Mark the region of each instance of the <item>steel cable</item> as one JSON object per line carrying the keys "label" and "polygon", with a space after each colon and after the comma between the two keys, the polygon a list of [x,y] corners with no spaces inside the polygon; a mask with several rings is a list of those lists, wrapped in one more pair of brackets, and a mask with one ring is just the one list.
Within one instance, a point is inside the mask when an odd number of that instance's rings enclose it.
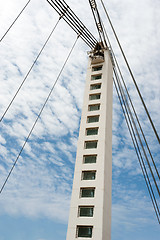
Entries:
{"label": "steel cable", "polygon": [[0,190],[0,194],[1,194],[11,174],[18,160],[21,155],[22,152],[25,147],[25,146],[29,139],[39,119],[49,99],[59,79],[66,64],[76,44],[79,37],[79,35],[78,35],[68,55],[58,75],[55,82],[54,83],[44,103],[34,123],[24,143],[17,157],[12,166],[12,167],[9,172]]}
{"label": "steel cable", "polygon": [[[160,224],[160,220],[159,215],[160,217],[159,209],[151,184],[143,159],[143,157],[142,157],[138,143],[136,139],[136,136],[132,125],[131,120],[128,114],[128,110],[126,113],[127,113],[127,118],[125,112],[125,111],[123,107],[122,101],[119,94],[118,90],[118,86],[117,88],[114,78],[113,79],[113,80],[115,87],[122,109],[126,122],[126,123],[128,127],[131,138],[136,152],[138,159],[143,175],[143,176],[145,180],[150,197],[153,205],[153,207],[155,211],[159,224]],[[128,116],[128,121],[127,119]],[[137,149],[136,147],[137,145]]]}
{"label": "steel cable", "polygon": [[65,12],[63,18],[67,23],[77,34],[81,34],[80,36],[83,40],[90,48],[94,48],[96,45],[98,41],[96,39],[92,34],[85,26],[81,21],[75,14],[67,4],[64,0],[47,0],[47,1],[52,7],[60,16]]}
{"label": "steel cable", "polygon": [[103,0],[101,0],[102,5],[107,17],[113,32],[118,44],[124,59],[126,63],[128,69],[133,81],[139,96],[143,105],[149,120],[153,130],[160,145],[160,139],[156,129],[150,115],[146,105],[141,94],[135,79],[131,69],[129,65],[128,61],[123,50],[119,40],[112,23],[107,11],[107,10],[103,2]]}
{"label": "steel cable", "polygon": [[105,35],[106,35],[108,43],[109,43],[110,50],[111,50],[115,65],[116,67],[117,65],[118,71],[122,80],[124,86],[130,103],[132,108],[137,121],[141,132],[147,148],[153,164],[156,172],[159,179],[160,181],[160,176],[154,160],[151,152],[146,138],[141,125],[137,114],[134,106],[129,93],[127,87],[125,83],[124,78],[121,71],[117,60],[111,45],[111,43],[108,36],[106,31],[104,25],[103,26]]}
{"label": "steel cable", "polygon": [[[141,147],[143,151],[143,153],[147,162],[148,166],[152,176],[154,182],[157,189],[157,191],[160,198],[160,193],[159,188],[158,186],[154,175],[150,164],[148,160],[148,158],[145,150],[140,136],[135,122],[133,116],[133,115],[130,108],[128,104],[128,102],[125,96],[125,94],[120,82],[119,78],[117,78],[118,80],[119,88],[121,92],[122,96],[124,100],[123,101],[125,105],[128,110],[129,114],[130,114],[133,125],[135,130],[138,137],[138,139],[140,143]],[[115,68],[114,70],[115,74],[117,75]]]}
{"label": "steel cable", "polygon": [[18,19],[22,13],[28,5],[29,4],[31,0],[29,0],[23,8],[15,19],[5,33],[1,38],[0,41],[1,42],[10,30],[15,23]]}
{"label": "steel cable", "polygon": [[36,58],[31,66],[29,70],[25,76],[22,82],[16,92],[12,99],[7,107],[0,120],[0,122],[2,121],[8,111],[16,97],[22,87],[29,75],[33,68],[40,56],[46,45],[51,37],[59,22],[61,18],[60,17],[52,30],[44,44],[41,49]]}
{"label": "steel cable", "polygon": [[[139,126],[143,137],[154,166],[159,179],[159,174],[156,166],[151,153],[146,139],[142,129],[137,115],[133,104],[127,88],[123,77],[118,63],[114,53],[108,36],[105,29],[104,24],[103,26],[105,35],[106,35],[108,43],[109,43],[110,50],[112,53],[111,59],[113,57],[114,60],[112,60],[113,64],[113,67],[116,78],[118,86],[120,90],[122,99],[123,99],[124,105],[126,110],[127,116],[126,118],[125,111],[123,108],[122,101],[121,101],[115,81],[114,82],[114,83],[116,90],[122,109],[131,137],[140,165],[149,193],[159,224],[160,222],[160,213],[159,209],[155,196],[146,168],[144,162],[136,137],[134,130],[133,125],[135,126],[135,123],[132,125],[133,116],[132,115],[130,109],[128,105],[126,106],[127,101],[126,98],[124,100],[124,90],[122,93],[122,89],[123,89],[119,79],[118,75],[115,71],[116,71],[115,68],[117,65],[118,71],[119,73],[126,91],[132,108]],[[143,148],[143,145],[141,141],[141,145]],[[129,122],[129,124],[127,118],[128,116]],[[131,116],[131,118],[129,115],[130,112]],[[136,148],[137,145],[137,150]],[[139,151],[139,155],[138,153]],[[145,175],[146,173],[146,177]]]}
{"label": "steel cable", "polygon": [[[154,175],[149,162],[148,159],[147,155],[144,148],[142,141],[137,128],[136,124],[134,120],[133,115],[129,106],[128,103],[127,99],[126,99],[124,91],[120,81],[119,77],[117,77],[117,83],[118,81],[119,88],[123,99],[124,105],[126,109],[126,113],[128,111],[136,133],[142,149],[150,171],[154,182],[159,196],[160,196],[159,186],[158,188],[158,186]],[[116,71],[114,67],[114,72],[116,76],[118,76],[117,72]]]}

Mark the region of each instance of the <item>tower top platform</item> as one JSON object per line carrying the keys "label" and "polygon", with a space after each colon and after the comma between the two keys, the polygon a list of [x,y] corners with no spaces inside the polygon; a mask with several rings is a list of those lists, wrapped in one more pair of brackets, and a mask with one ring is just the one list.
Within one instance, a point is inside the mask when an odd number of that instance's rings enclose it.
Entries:
{"label": "tower top platform", "polygon": [[88,53],[88,54],[91,59],[91,64],[95,64],[104,62],[104,50],[108,49],[106,48],[105,48],[103,43],[102,42],[98,42],[95,47],[94,49],[89,52]]}

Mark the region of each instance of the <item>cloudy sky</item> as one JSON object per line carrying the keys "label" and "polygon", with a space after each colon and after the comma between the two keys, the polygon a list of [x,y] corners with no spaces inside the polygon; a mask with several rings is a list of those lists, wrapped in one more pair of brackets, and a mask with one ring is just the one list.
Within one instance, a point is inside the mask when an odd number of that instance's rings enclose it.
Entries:
{"label": "cloudy sky", "polygon": [[[6,186],[0,196],[0,240],[65,240],[67,228],[77,142],[85,82],[85,78],[87,63],[87,52],[89,48],[79,39],[69,60],[20,158]],[[128,132],[116,94],[113,88],[113,143],[112,228],[112,240],[142,240],[159,239],[160,229],[144,181]],[[160,51],[159,44],[160,40],[159,15],[160,0],[109,0],[105,2],[118,35],[131,66],[151,116],[159,133],[160,129],[159,119],[160,99]],[[47,45],[16,98],[0,125],[0,187],[1,187],[29,132],[77,36],[65,22],[61,20]],[[0,43],[0,117],[1,117],[32,64],[58,19],[58,15],[45,0],[31,0],[27,8],[10,31]],[[159,147],[150,126],[120,54],[102,8],[98,0],[99,10],[124,73],[125,78],[137,111],[141,120],[157,164],[160,156]],[[27,2],[27,0],[0,0],[0,39]],[[79,1],[67,0],[69,5],[98,40],[98,36],[95,26],[88,1],[84,0]]]}

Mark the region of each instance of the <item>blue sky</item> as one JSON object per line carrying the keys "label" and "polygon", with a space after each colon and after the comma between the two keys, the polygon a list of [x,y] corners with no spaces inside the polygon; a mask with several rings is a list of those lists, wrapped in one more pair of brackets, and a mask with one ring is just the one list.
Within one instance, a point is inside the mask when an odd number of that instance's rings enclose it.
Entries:
{"label": "blue sky", "polygon": [[[63,73],[46,107],[7,184],[0,197],[0,240],[65,240],[66,236],[68,218],[77,142],[86,72],[88,47],[79,39]],[[153,209],[128,132],[116,94],[114,89],[113,96],[113,164],[112,204],[112,240],[142,240],[159,239],[160,231]],[[157,129],[160,133],[159,117],[160,101],[160,86],[159,82],[160,76],[159,65],[160,47],[159,49],[160,31],[159,27],[160,17],[159,12],[160,2],[148,0],[112,0],[108,0],[107,6],[114,25],[128,59],[130,63],[139,86]],[[20,92],[0,125],[0,186],[4,181],[8,172],[33,124],[40,109],[51,88],[76,37],[75,33],[61,20],[52,37]],[[28,7],[5,38],[0,44],[0,116],[2,115],[14,94],[55,24],[58,16],[45,0],[31,0]],[[158,144],[153,134],[133,85],[125,67],[101,6],[100,11],[121,66],[131,95],[157,163],[160,155]],[[27,0],[6,0],[0,3],[0,19],[1,25],[0,36],[2,36],[25,4]],[[72,0],[66,1],[87,27],[98,38],[88,1],[83,0],[76,2]]]}

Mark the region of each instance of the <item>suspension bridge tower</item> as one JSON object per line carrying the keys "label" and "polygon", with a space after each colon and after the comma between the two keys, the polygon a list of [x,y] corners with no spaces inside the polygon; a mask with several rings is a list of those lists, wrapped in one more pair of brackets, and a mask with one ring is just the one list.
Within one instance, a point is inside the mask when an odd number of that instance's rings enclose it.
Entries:
{"label": "suspension bridge tower", "polygon": [[113,80],[112,73],[112,64],[110,52],[102,43],[98,43],[94,49],[89,54],[85,91],[81,120],[78,143],[73,185],[71,202],[67,236],[67,240],[85,239],[104,240],[111,240],[111,196],[112,174],[112,84]]}

